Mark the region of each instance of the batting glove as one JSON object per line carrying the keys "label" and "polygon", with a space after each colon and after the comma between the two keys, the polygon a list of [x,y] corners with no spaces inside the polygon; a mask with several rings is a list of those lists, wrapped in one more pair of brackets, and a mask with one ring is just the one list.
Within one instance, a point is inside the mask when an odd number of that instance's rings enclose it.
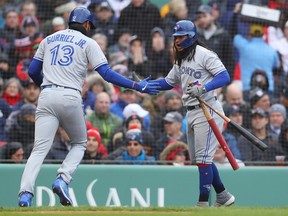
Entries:
{"label": "batting glove", "polygon": [[192,86],[188,86],[186,90],[186,94],[190,95],[193,98],[198,97],[205,93],[206,93],[206,89],[205,88],[202,84],[198,83],[197,84]]}
{"label": "batting glove", "polygon": [[161,86],[157,83],[149,82],[150,78],[151,80],[151,75],[149,76],[143,80],[139,82],[134,83],[132,88],[142,93],[147,93],[153,95],[154,95],[158,94],[161,88]]}

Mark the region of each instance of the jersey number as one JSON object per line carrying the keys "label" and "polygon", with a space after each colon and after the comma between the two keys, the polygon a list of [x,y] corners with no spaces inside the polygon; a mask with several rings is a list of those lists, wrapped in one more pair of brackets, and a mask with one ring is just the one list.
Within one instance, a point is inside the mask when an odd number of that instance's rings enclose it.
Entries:
{"label": "jersey number", "polygon": [[[59,64],[61,66],[66,66],[70,65],[73,61],[73,59],[72,57],[74,53],[74,48],[70,45],[66,45],[60,48],[60,44],[58,45],[57,45],[51,49],[50,50],[52,57],[51,61],[51,65],[55,65]],[[59,54],[59,50],[62,50],[62,55],[63,56],[60,60],[58,56]]]}

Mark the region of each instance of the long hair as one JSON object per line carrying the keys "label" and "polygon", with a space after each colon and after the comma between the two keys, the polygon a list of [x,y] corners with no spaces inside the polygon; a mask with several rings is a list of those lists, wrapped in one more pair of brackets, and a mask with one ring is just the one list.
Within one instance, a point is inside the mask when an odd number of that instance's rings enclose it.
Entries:
{"label": "long hair", "polygon": [[180,68],[183,59],[187,57],[188,56],[187,60],[190,61],[193,59],[194,61],[194,57],[196,52],[196,46],[198,45],[210,50],[206,44],[198,39],[194,44],[187,48],[183,51],[182,52],[178,52],[175,46],[175,44],[174,42],[173,48],[173,52],[175,61],[174,64],[177,64]]}

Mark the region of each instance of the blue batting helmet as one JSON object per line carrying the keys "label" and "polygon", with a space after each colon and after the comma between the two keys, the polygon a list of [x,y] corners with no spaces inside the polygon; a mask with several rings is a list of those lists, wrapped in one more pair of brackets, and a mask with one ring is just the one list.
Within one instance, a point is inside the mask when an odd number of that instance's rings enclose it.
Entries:
{"label": "blue batting helmet", "polygon": [[197,41],[198,37],[197,30],[195,25],[192,21],[188,20],[182,20],[177,22],[176,22],[173,29],[173,36],[181,36],[188,35],[188,37],[178,45],[182,46],[180,47],[186,48],[190,47],[192,45]]}
{"label": "blue batting helmet", "polygon": [[89,10],[87,8],[83,7],[76,7],[71,13],[69,19],[69,24],[72,23],[81,23],[81,24],[87,21],[89,21],[92,29],[95,29],[95,26],[93,22],[94,20],[93,16]]}

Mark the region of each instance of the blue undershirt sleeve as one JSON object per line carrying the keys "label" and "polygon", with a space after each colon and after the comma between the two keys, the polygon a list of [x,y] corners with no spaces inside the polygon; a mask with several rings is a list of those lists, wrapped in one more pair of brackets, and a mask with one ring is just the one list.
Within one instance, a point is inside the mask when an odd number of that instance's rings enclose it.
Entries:
{"label": "blue undershirt sleeve", "polygon": [[173,86],[172,86],[166,82],[168,81],[165,80],[165,78],[159,78],[161,79],[152,80],[149,82],[158,83],[161,88],[160,90],[169,90],[175,87]]}
{"label": "blue undershirt sleeve", "polygon": [[132,89],[134,81],[131,80],[123,76],[112,70],[108,64],[104,64],[95,69],[102,77],[105,80],[119,86]]}
{"label": "blue undershirt sleeve", "polygon": [[204,85],[206,90],[206,92],[219,88],[229,83],[230,82],[230,78],[229,74],[227,70],[224,71],[216,75],[211,82],[209,82]]}
{"label": "blue undershirt sleeve", "polygon": [[29,76],[34,82],[37,86],[41,86],[41,85],[43,81],[42,68],[43,62],[33,58],[29,66],[28,73]]}

